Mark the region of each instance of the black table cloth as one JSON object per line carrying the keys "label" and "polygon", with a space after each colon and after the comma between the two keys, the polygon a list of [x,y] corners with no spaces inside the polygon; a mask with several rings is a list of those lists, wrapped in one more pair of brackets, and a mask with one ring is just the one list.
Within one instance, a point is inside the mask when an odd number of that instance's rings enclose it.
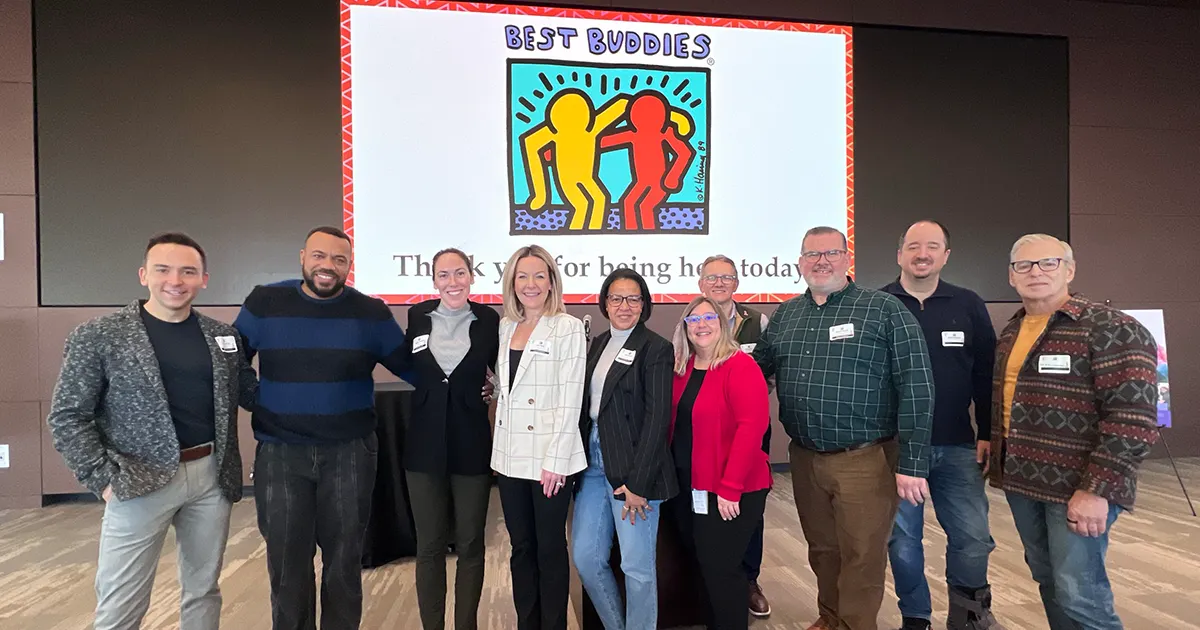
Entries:
{"label": "black table cloth", "polygon": [[378,457],[377,472],[373,493],[372,510],[363,545],[362,564],[365,568],[378,567],[399,559],[416,556],[416,534],[402,461],[405,427],[411,415],[412,386],[402,382],[376,384],[375,403],[377,417]]}

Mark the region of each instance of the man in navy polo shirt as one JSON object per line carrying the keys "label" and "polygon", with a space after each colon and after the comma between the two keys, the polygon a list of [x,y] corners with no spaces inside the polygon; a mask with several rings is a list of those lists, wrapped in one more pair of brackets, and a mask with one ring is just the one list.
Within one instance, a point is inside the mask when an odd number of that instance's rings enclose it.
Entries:
{"label": "man in navy polo shirt", "polygon": [[[901,270],[899,280],[882,289],[898,297],[920,322],[931,357],[936,395],[928,482],[937,517],[947,536],[946,571],[950,608],[946,626],[951,630],[1000,629],[990,610],[991,594],[987,578],[989,554],[996,547],[990,534],[983,468],[990,450],[989,434],[996,335],[982,298],[972,291],[941,280],[939,276],[949,257],[949,233],[941,223],[927,220],[912,224],[900,241],[897,259]],[[888,547],[904,630],[931,629],[932,608],[929,587],[926,579],[922,535],[925,506],[901,501]],[[985,428],[979,435],[971,421],[970,408],[974,401],[976,426]]]}

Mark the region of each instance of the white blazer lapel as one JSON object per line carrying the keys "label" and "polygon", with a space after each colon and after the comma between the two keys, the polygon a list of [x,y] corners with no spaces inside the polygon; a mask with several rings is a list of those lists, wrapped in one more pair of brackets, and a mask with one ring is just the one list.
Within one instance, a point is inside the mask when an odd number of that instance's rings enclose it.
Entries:
{"label": "white blazer lapel", "polygon": [[506,394],[510,391],[511,387],[509,375],[510,351],[509,347],[511,340],[516,328],[516,324],[504,319],[501,324],[500,333],[500,341],[496,366],[496,375],[499,379],[501,395]]}
{"label": "white blazer lapel", "polygon": [[547,341],[553,330],[555,320],[552,317],[542,316],[539,320],[526,343],[512,386],[515,387],[520,383],[532,360],[532,354],[531,349],[535,343]]}

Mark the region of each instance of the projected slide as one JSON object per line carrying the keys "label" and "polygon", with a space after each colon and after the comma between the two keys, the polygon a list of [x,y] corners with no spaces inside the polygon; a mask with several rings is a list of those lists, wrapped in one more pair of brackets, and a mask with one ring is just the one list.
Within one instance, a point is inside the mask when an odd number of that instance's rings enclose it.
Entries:
{"label": "projected slide", "polygon": [[592,302],[603,278],[616,267],[633,267],[645,276],[659,301],[684,301],[697,293],[698,265],[711,254],[726,254],[739,263],[742,301],[781,301],[806,290],[796,263],[804,230],[826,224],[853,234],[852,44],[850,27],[454,2],[344,0],[342,8],[344,222],[356,245],[352,281],[358,289],[397,304],[424,300],[432,291],[429,263],[438,249],[455,246],[474,256],[477,300],[497,301],[504,264],[517,247],[537,242],[558,257],[569,302]]}

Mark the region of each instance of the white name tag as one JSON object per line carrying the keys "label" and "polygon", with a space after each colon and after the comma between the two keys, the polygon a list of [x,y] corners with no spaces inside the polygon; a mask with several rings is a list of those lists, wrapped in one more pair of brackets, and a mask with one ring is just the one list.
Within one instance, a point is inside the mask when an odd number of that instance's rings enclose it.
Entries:
{"label": "white name tag", "polygon": [[752,354],[756,347],[757,343],[750,343],[746,344],[741,344],[740,348],[744,353],[748,354]]}
{"label": "white name tag", "polygon": [[708,514],[708,494],[706,491],[696,490],[692,489],[692,509],[695,514],[706,515]]}
{"label": "white name tag", "polygon": [[941,333],[942,337],[942,345],[945,347],[962,347],[965,343],[965,333],[962,331],[944,331]]}
{"label": "white name tag", "polygon": [[226,353],[233,353],[237,351],[237,347],[236,338],[233,336],[216,336],[214,338],[220,350]]}
{"label": "white name tag", "polygon": [[413,339],[413,347],[412,352],[415,354],[424,351],[428,347],[430,335],[427,334],[418,336]]}
{"label": "white name tag", "polygon": [[631,349],[621,349],[615,359],[618,362],[627,365],[631,365],[634,360],[636,355],[636,351]]}
{"label": "white name tag", "polygon": [[551,352],[550,342],[544,340],[539,340],[530,344],[528,348],[531,353],[546,356],[550,356]]}
{"label": "white name tag", "polygon": [[1071,373],[1071,359],[1070,355],[1040,355],[1038,363],[1038,372],[1050,374],[1067,374]]}
{"label": "white name tag", "polygon": [[854,336],[854,327],[853,323],[848,323],[846,324],[834,326],[829,329],[829,337],[831,341],[853,338]]}

